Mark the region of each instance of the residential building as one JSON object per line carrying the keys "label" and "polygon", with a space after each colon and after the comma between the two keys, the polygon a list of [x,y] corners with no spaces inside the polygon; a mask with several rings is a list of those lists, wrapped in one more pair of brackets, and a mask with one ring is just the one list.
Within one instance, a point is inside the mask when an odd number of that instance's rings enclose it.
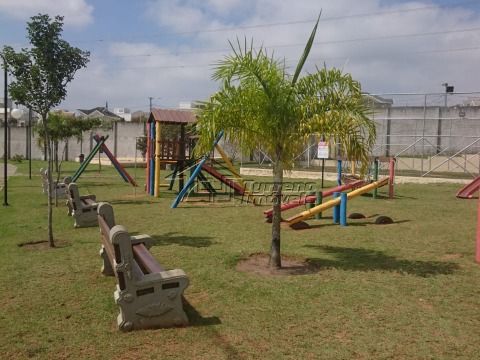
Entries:
{"label": "residential building", "polygon": [[76,113],[78,117],[97,118],[104,120],[119,121],[123,121],[124,119],[118,115],[110,111],[105,107],[95,107],[97,108],[89,109],[77,109]]}

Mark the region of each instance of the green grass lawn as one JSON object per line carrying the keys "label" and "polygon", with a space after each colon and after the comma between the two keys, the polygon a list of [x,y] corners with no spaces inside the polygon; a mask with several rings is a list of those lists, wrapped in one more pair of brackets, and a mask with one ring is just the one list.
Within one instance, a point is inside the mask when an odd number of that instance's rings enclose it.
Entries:
{"label": "green grass lawn", "polygon": [[[112,299],[116,280],[101,275],[99,228],[75,229],[63,203],[54,210],[54,233],[59,246],[53,250],[43,246],[19,247],[21,243],[46,240],[46,198],[41,192],[41,182],[37,171],[43,163],[34,161],[34,179],[28,180],[27,162],[18,166],[17,176],[10,177],[9,196],[10,207],[0,207],[0,285],[0,358],[5,359],[39,358],[49,359],[253,359],[473,359],[478,357],[478,340],[480,336],[480,267],[474,261],[476,201],[455,199],[456,185],[398,185],[396,200],[361,197],[349,202],[349,212],[361,212],[368,216],[379,214],[392,217],[397,223],[383,226],[373,225],[374,218],[352,220],[347,228],[332,225],[329,211],[324,220],[310,222],[313,228],[300,231],[285,229],[282,233],[282,250],[284,255],[307,259],[317,270],[307,275],[264,276],[236,271],[236,262],[252,253],[265,252],[269,249],[270,224],[264,223],[262,213],[265,207],[235,206],[229,203],[208,205],[183,204],[177,209],[169,209],[175,194],[163,191],[160,200],[145,196],[140,187],[135,190],[127,184],[109,167],[103,167],[101,174],[93,164],[78,181],[81,194],[94,193],[99,200],[113,203],[117,222],[125,226],[133,233],[148,233],[156,240],[151,252],[166,268],[182,268],[191,280],[185,295],[195,310],[188,311],[193,326],[173,329],[163,329],[122,333],[116,329],[117,307]],[[78,164],[68,163],[63,166],[66,173],[72,173]],[[137,176],[142,176],[145,170],[137,169]]]}

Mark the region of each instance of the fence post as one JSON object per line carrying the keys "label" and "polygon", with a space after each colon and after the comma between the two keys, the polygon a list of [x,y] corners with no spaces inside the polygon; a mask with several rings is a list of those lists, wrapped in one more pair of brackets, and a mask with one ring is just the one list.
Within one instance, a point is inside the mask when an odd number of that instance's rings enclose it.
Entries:
{"label": "fence post", "polygon": [[476,257],[475,259],[477,263],[480,263],[480,196],[479,198],[477,208],[477,223],[476,242]]}
{"label": "fence post", "polygon": [[[335,224],[339,224],[340,220],[340,204],[336,205],[335,204],[333,211],[333,223]],[[334,192],[333,195],[334,198],[338,198],[339,197],[341,193],[339,192]]]}
{"label": "fence post", "polygon": [[394,198],[394,184],[395,166],[395,158],[392,157],[390,160],[389,169],[389,198],[392,199]]}
{"label": "fence post", "polygon": [[309,209],[311,209],[315,206],[315,202],[307,203],[306,201],[308,197],[308,196],[312,196],[316,194],[313,192],[308,192],[306,195],[305,201],[307,205],[308,210]]}
{"label": "fence post", "polygon": [[[374,160],[374,180],[375,182],[378,181],[379,169],[379,159],[376,157]],[[376,199],[378,195],[378,188],[375,188],[373,192],[373,198]]]}
{"label": "fence post", "polygon": [[338,160],[337,161],[337,184],[339,187],[342,183],[341,179],[342,173],[342,160],[340,159]]}
{"label": "fence post", "polygon": [[343,226],[347,226],[347,193],[342,192],[341,194],[340,211],[340,225]]}
{"label": "fence post", "polygon": [[[316,193],[316,197],[315,206],[322,204],[323,200],[323,195],[322,191],[317,191]],[[315,219],[319,220],[320,219],[322,218],[322,212],[315,214]]]}
{"label": "fence post", "polygon": [[387,110],[387,122],[386,137],[385,152],[385,156],[388,157],[390,156],[391,136],[391,120],[390,115],[391,117],[390,107],[388,107]]}
{"label": "fence post", "polygon": [[117,153],[118,133],[118,122],[116,121],[114,121],[114,147],[113,152],[115,157],[117,157]]}

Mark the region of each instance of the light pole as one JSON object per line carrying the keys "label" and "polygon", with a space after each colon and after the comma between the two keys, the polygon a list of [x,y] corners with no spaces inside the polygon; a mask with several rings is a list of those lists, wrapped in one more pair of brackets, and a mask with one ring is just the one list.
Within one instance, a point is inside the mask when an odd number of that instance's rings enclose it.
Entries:
{"label": "light pole", "polygon": [[146,125],[147,123],[149,115],[150,116],[152,109],[152,100],[155,98],[153,97],[148,97],[149,101],[149,114],[147,118],[147,120],[144,121],[144,136],[146,136],[147,132],[146,126],[148,125]]}
{"label": "light pole", "polygon": [[444,105],[445,108],[447,108],[447,94],[449,93],[453,93],[454,91],[454,86],[447,83],[444,83],[441,85],[445,87]]}
{"label": "light pole", "polygon": [[7,63],[5,58],[1,53],[0,55],[3,59],[4,71],[4,155],[3,159],[4,165],[4,199],[3,206],[8,206],[8,194],[7,187],[8,189],[7,170],[7,152],[8,150],[7,143],[8,137],[7,139],[8,124],[7,113],[8,109],[7,105],[8,93],[7,85],[8,87],[7,72]]}
{"label": "light pole", "polygon": [[32,146],[31,142],[32,134],[32,110],[30,107],[28,115],[28,147],[29,167],[29,178],[31,181],[32,177]]}
{"label": "light pole", "polygon": [[447,97],[448,93],[453,93],[454,91],[454,86],[448,84],[448,83],[444,83],[441,85],[445,87],[444,102],[444,107],[441,118],[440,115],[438,120],[437,135],[437,148],[436,152],[437,154],[441,152],[442,140],[441,142],[442,132],[442,118],[447,116],[446,115],[448,102],[447,101]]}

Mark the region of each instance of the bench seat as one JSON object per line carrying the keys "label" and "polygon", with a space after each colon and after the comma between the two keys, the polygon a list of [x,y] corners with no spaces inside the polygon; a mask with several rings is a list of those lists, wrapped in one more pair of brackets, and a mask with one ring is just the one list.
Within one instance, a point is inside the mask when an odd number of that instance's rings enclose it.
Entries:
{"label": "bench seat", "polygon": [[183,270],[179,269],[167,270],[153,257],[149,250],[152,244],[152,238],[147,235],[130,235],[125,227],[115,224],[113,209],[109,203],[99,203],[97,212],[102,244],[100,254],[103,260],[102,273],[108,276],[116,276],[117,284],[114,294],[114,299],[120,310],[117,320],[118,328],[123,331],[151,328],[163,328],[188,325],[188,319],[183,307],[183,294],[189,283],[188,278]]}
{"label": "bench seat", "polygon": [[68,190],[67,194],[68,198],[67,203],[68,210],[68,214],[73,217],[75,221],[74,224],[75,227],[89,227],[97,225],[97,209],[98,205],[96,201],[96,195],[86,195],[80,196],[77,184],[75,183],[70,183],[68,186]]}
{"label": "bench seat", "polygon": [[[55,181],[53,182],[52,191],[52,198],[63,199],[67,198],[68,185],[71,181],[71,177],[65,177],[63,182],[59,182]],[[44,168],[40,169],[40,173],[42,178],[42,190],[44,194],[48,195],[48,169],[42,169]]]}

